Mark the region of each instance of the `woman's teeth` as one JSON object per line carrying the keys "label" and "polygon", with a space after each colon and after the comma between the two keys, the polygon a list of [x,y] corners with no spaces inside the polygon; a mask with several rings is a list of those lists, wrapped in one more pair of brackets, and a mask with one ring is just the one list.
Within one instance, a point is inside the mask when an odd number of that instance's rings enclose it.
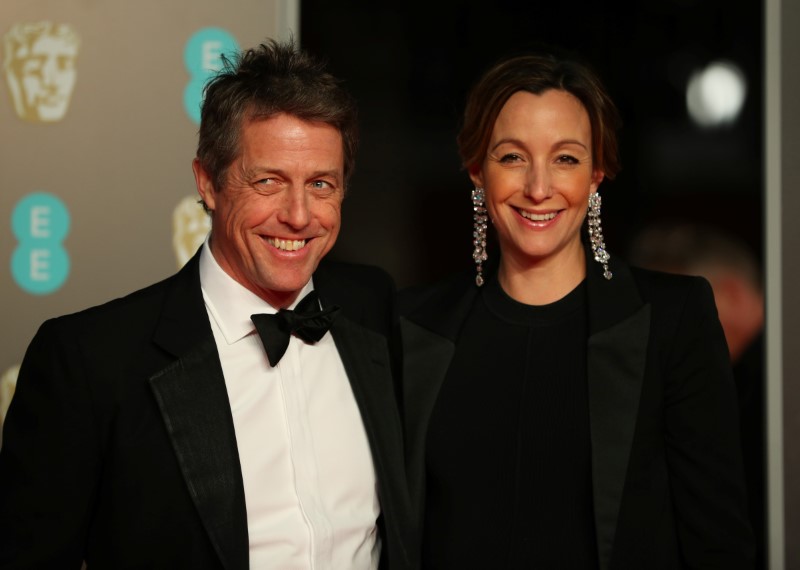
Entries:
{"label": "woman's teeth", "polygon": [[540,214],[530,213],[525,211],[519,210],[520,214],[524,217],[530,220],[540,222],[552,220],[556,217],[557,213],[553,212],[545,214]]}

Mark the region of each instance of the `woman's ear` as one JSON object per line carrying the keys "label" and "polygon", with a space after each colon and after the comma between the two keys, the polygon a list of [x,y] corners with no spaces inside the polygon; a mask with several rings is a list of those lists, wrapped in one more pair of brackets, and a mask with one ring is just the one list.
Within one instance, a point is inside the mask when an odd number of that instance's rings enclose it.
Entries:
{"label": "woman's ear", "polygon": [[599,186],[604,178],[604,171],[597,169],[592,171],[592,176],[591,180],[590,187],[591,192],[596,192]]}
{"label": "woman's ear", "polygon": [[478,188],[484,188],[483,179],[483,173],[479,166],[474,166],[469,169],[469,174],[470,178],[474,185]]}

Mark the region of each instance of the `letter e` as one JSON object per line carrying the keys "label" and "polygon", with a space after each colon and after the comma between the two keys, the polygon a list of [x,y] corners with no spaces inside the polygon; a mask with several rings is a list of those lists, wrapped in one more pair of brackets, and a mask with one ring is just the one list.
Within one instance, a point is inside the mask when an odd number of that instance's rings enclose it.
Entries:
{"label": "letter e", "polygon": [[204,70],[209,71],[216,71],[220,69],[220,62],[223,45],[221,41],[207,41],[202,43],[202,65]]}
{"label": "letter e", "polygon": [[48,270],[50,266],[49,260],[50,256],[50,251],[45,249],[32,249],[30,255],[30,276],[33,281],[48,281],[50,278],[50,274]]}
{"label": "letter e", "polygon": [[30,235],[34,238],[49,238],[51,234],[50,231],[50,218],[51,208],[48,206],[38,205],[40,206],[32,206],[30,212]]}

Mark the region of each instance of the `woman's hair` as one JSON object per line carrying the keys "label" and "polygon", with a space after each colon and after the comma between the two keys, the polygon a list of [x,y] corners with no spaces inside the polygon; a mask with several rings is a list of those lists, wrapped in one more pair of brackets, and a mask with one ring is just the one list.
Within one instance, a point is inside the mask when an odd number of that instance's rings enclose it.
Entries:
{"label": "woman's hair", "polygon": [[292,41],[281,43],[271,40],[236,56],[233,61],[223,58],[224,68],[208,82],[204,90],[197,154],[200,163],[210,176],[215,189],[220,192],[224,187],[228,169],[240,152],[240,138],[243,125],[248,121],[265,119],[284,113],[307,121],[322,122],[335,127],[342,135],[345,181],[352,173],[358,138],[356,109],[354,101],[334,76],[327,72],[324,63],[297,49]]}
{"label": "woman's hair", "polygon": [[576,97],[586,109],[590,120],[592,141],[592,156],[594,167],[603,171],[606,178],[613,179],[620,169],[616,132],[621,123],[618,112],[597,75],[586,65],[575,60],[547,53],[534,55],[524,55],[502,60],[491,67],[472,88],[467,99],[462,127],[457,138],[462,165],[471,172],[475,171],[484,160],[496,119],[504,105],[515,92],[523,91],[538,95],[550,89],[565,91]]}

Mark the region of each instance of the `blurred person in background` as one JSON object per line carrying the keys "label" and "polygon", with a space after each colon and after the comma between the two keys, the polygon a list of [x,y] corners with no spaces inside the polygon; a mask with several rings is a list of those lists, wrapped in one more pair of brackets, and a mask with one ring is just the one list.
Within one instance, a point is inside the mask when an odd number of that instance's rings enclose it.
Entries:
{"label": "blurred person in background", "polygon": [[629,253],[629,262],[651,269],[681,274],[702,276],[709,281],[714,293],[715,302],[730,354],[737,389],[744,467],[748,493],[748,507],[757,542],[757,568],[765,568],[765,471],[766,465],[765,442],[764,326],[765,302],[760,264],[749,246],[739,238],[713,226],[695,223],[662,221],[642,230],[632,242]]}

